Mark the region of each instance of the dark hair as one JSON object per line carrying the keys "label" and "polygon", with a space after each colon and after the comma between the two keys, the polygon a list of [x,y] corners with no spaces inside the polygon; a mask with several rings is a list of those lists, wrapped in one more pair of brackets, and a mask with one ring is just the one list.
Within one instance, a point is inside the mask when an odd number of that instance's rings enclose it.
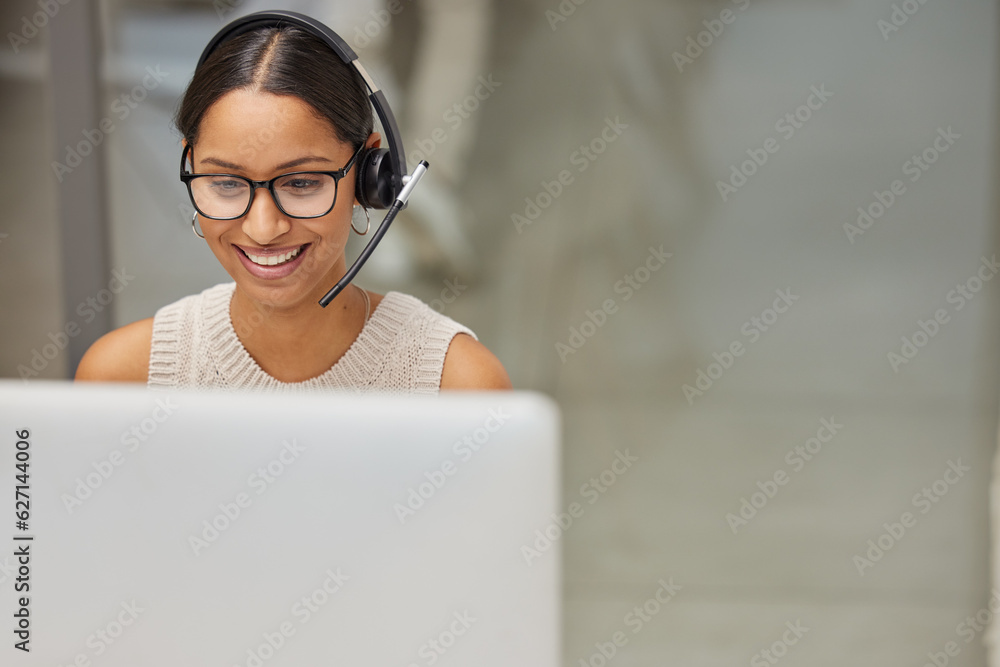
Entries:
{"label": "dark hair", "polygon": [[249,32],[227,41],[215,50],[194,74],[176,115],[175,124],[190,145],[196,144],[200,124],[207,110],[226,93],[239,89],[257,90],[277,95],[291,95],[301,99],[311,106],[319,117],[330,122],[338,139],[358,149],[373,131],[373,115],[364,81],[353,67],[345,63],[320,39],[304,30],[294,27],[272,27]]}

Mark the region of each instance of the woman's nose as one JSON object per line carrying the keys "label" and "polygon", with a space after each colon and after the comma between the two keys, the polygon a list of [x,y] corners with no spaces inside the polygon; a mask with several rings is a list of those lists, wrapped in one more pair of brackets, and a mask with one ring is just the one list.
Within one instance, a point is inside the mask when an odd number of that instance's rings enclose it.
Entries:
{"label": "woman's nose", "polygon": [[268,245],[291,229],[291,224],[288,218],[277,206],[273,199],[269,190],[265,187],[259,187],[254,190],[254,199],[248,212],[244,218],[242,229],[245,234],[256,243],[260,245]]}

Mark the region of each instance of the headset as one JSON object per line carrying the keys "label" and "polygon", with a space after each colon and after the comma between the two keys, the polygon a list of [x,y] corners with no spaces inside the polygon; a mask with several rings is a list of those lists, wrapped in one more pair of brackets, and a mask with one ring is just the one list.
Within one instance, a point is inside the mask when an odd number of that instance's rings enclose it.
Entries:
{"label": "headset", "polygon": [[369,93],[369,100],[374,108],[382,126],[388,148],[370,148],[363,151],[357,162],[356,199],[366,208],[389,210],[371,239],[345,274],[318,302],[324,308],[350,283],[368,259],[398,213],[405,206],[410,194],[430,165],[422,160],[410,175],[406,175],[403,142],[393,114],[384,95],[361,64],[356,53],[341,37],[321,22],[299,13],[283,10],[272,10],[253,13],[235,20],[221,29],[207,45],[196,66],[200,68],[213,52],[226,42],[242,34],[259,29],[293,26],[302,29],[318,38],[337,54],[344,63],[353,67],[364,81]]}

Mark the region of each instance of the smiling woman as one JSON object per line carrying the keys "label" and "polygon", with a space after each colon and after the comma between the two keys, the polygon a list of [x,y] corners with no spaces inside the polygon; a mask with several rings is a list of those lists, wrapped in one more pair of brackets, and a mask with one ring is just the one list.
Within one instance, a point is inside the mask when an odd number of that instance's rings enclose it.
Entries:
{"label": "smiling woman", "polygon": [[243,33],[222,43],[197,69],[179,110],[177,124],[183,136],[182,175],[196,212],[192,225],[233,280],[161,308],[154,317],[118,329],[97,340],[81,361],[76,378],[82,380],[147,382],[150,386],[185,386],[207,388],[346,388],[434,394],[441,389],[510,388],[509,378],[499,362],[467,328],[438,313],[414,297],[397,292],[372,294],[355,285],[341,292],[326,310],[317,304],[328,288],[347,273],[345,247],[352,228],[353,207],[369,203],[364,189],[357,186],[358,175],[381,144],[361,76],[311,31],[281,22]]}

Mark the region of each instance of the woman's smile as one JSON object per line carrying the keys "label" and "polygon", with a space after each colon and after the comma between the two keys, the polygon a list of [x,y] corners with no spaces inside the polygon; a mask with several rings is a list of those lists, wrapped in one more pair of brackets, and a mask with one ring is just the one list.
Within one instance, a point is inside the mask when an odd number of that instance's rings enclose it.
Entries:
{"label": "woman's smile", "polygon": [[246,270],[255,277],[266,280],[273,280],[286,277],[294,272],[302,264],[312,244],[308,243],[298,246],[288,246],[277,248],[260,248],[232,244],[236,254]]}

